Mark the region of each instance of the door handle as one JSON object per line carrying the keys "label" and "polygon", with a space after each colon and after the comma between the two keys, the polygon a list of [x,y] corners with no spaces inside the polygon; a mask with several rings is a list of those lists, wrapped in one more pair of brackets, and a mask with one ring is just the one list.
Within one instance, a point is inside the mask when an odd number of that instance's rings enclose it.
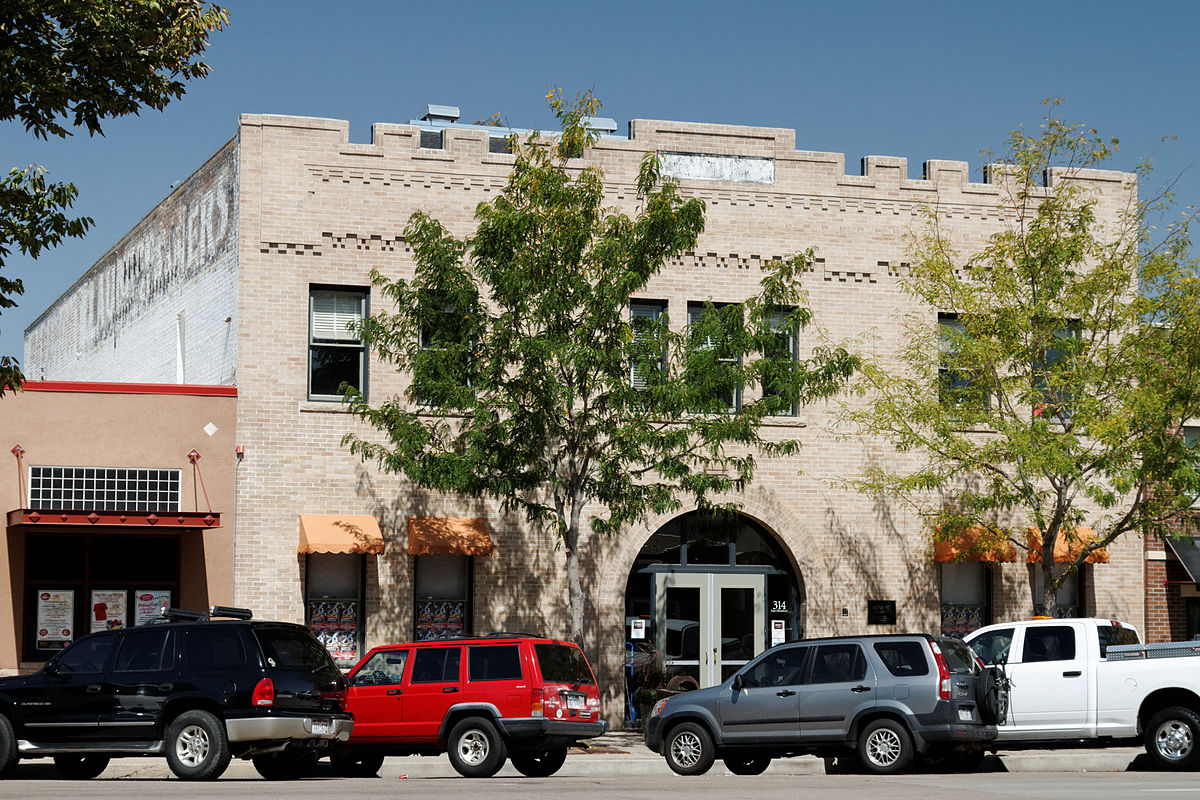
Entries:
{"label": "door handle", "polygon": [[1063,674],[1064,677],[1079,677],[1082,675],[1082,671],[1078,670],[1072,671],[1064,671]]}
{"label": "door handle", "polygon": [[393,696],[402,694],[402,689],[391,689],[386,692],[386,696]]}
{"label": "door handle", "polygon": [[851,691],[857,693],[862,693],[870,691],[872,688],[861,684],[851,688]]}
{"label": "door handle", "polygon": [[168,683],[163,683],[157,685],[158,690],[165,692],[169,692],[173,690],[173,683]]}
{"label": "door handle", "polygon": [[101,689],[101,686],[97,684],[93,684],[86,687],[86,693],[99,693]]}
{"label": "door handle", "polygon": [[796,692],[789,690],[783,690],[776,692],[777,696],[784,697],[788,697],[792,696],[796,694]]}
{"label": "door handle", "polygon": [[443,687],[442,690],[443,693],[454,693],[459,691],[459,687],[455,686],[450,686],[446,687]]}

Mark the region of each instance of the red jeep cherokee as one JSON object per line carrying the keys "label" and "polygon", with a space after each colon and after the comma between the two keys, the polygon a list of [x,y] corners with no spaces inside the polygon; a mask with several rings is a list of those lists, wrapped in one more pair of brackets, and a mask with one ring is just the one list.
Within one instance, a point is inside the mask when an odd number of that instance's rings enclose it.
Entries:
{"label": "red jeep cherokee", "polygon": [[551,776],[563,765],[569,745],[604,734],[608,724],[599,719],[600,700],[595,677],[581,649],[572,643],[518,635],[495,635],[487,637],[436,641],[375,647],[350,671],[346,709],[355,715],[352,736],[331,759],[340,774],[348,776],[376,775],[386,755],[448,755],[452,765],[464,777],[488,777],[497,773],[507,756],[518,771],[529,777]]}

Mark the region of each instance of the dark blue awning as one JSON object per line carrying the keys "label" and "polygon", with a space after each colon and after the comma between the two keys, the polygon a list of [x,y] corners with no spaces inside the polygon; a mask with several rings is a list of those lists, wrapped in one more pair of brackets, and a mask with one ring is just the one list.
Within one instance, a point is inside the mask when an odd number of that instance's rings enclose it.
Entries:
{"label": "dark blue awning", "polygon": [[1200,545],[1195,537],[1186,536],[1178,539],[1166,539],[1167,545],[1175,554],[1196,586],[1200,590]]}

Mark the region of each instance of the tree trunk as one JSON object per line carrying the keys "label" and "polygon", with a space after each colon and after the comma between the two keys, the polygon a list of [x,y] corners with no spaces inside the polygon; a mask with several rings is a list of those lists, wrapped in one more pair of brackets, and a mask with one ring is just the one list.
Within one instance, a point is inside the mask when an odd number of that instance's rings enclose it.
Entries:
{"label": "tree trunk", "polygon": [[583,647],[584,594],[580,574],[578,550],[578,527],[571,526],[567,528],[564,534],[564,548],[566,556],[568,595],[569,627],[568,638]]}

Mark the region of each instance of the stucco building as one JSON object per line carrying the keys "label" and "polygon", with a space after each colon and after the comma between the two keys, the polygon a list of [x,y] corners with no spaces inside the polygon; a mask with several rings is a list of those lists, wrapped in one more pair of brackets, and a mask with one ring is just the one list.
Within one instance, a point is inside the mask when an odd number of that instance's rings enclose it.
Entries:
{"label": "stucco building", "polygon": [[[425,210],[460,236],[472,230],[475,206],[502,191],[512,160],[500,129],[456,123],[456,109],[431,106],[424,118],[405,124],[375,124],[368,143],[351,142],[346,121],[243,114],[234,137],[137,225],[26,331],[25,371],[33,379],[227,384],[237,386],[236,429],[244,454],[235,478],[240,507],[231,599],[263,616],[311,622],[345,661],[375,643],[465,631],[524,630],[562,636],[566,629],[564,565],[553,540],[533,533],[490,503],[421,492],[356,460],[339,442],[345,431],[364,432],[331,392],[340,380],[358,381],[373,400],[404,391],[405,382],[344,331],[343,322],[382,307],[368,273],[409,274],[414,262],[402,232],[411,213]],[[655,520],[611,540],[584,540],[589,655],[597,667],[613,719],[621,714],[626,646],[644,633],[682,673],[709,684],[772,641],[852,631],[959,631],[1031,611],[1028,565],[939,561],[917,519],[897,505],[838,488],[832,479],[854,473],[872,460],[899,458],[883,444],[836,437],[831,407],[819,404],[773,420],[766,435],[802,439],[799,456],[762,462],[738,522],[717,524],[693,512]],[[633,211],[638,163],[646,151],[657,151],[685,194],[705,200],[708,220],[697,249],[665,265],[631,313],[668,313],[673,325],[686,325],[689,302],[739,302],[755,292],[763,263],[813,246],[819,258],[804,279],[816,321],[835,341],[871,334],[875,354],[888,359],[898,346],[901,317],[918,309],[937,325],[937,310],[915,308],[897,282],[922,206],[936,202],[960,251],[976,249],[1003,223],[998,186],[971,181],[966,162],[927,161],[921,179],[911,179],[905,158],[868,156],[857,174],[848,174],[842,154],[798,150],[793,130],[634,119],[624,136],[612,124],[579,164],[597,164],[607,176],[605,204]],[[1132,538],[1109,547],[1109,563],[1087,564],[1062,597],[1074,611],[1143,623],[1143,553],[1140,541]],[[1125,205],[1124,173],[1091,171],[1074,176],[1099,191],[1099,215],[1114,215]]]}

